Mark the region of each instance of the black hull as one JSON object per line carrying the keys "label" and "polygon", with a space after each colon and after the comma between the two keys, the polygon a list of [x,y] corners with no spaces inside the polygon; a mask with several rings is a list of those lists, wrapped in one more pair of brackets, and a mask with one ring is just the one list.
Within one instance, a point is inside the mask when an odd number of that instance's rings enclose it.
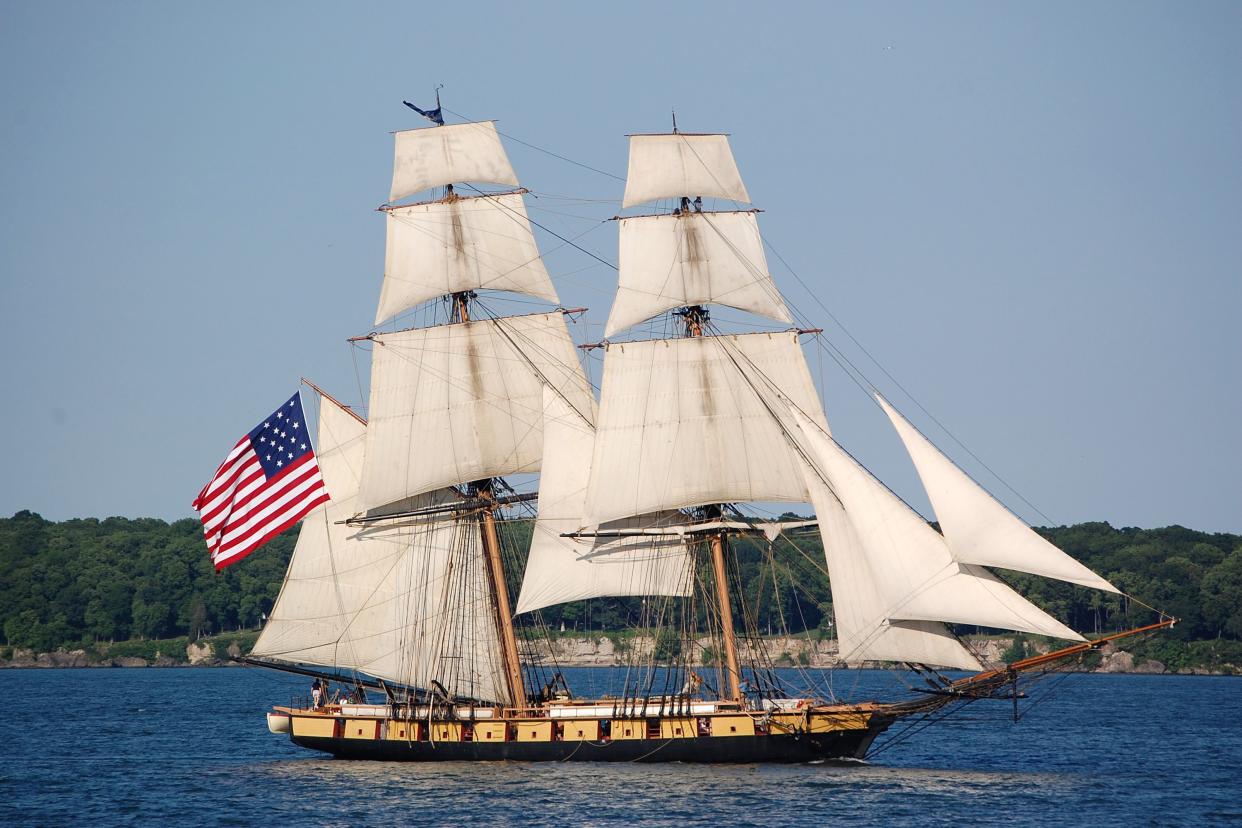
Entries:
{"label": "black hull", "polygon": [[398,740],[371,740],[299,736],[290,739],[299,746],[332,754],[338,758],[389,761],[587,761],[602,762],[795,763],[839,759],[861,759],[885,726],[876,726],[867,730],[752,736],[568,742],[409,742]]}

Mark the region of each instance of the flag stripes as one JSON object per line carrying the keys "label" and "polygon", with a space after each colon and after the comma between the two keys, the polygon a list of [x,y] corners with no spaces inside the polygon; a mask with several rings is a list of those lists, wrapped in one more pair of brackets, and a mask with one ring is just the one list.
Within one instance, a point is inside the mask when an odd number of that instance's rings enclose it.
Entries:
{"label": "flag stripes", "polygon": [[238,441],[193,503],[201,518],[205,539],[216,571],[240,560],[295,523],[311,510],[330,500],[308,439],[299,397],[295,396],[261,424]]}

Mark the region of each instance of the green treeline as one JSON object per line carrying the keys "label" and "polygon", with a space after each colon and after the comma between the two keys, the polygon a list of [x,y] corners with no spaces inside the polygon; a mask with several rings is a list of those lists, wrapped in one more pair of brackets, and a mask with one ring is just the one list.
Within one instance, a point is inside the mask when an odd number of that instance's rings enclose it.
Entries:
{"label": "green treeline", "polygon": [[37,514],[24,510],[0,522],[0,627],[7,645],[43,651],[89,645],[97,642],[204,635],[257,626],[277,595],[296,537],[296,529],[288,531],[242,562],[217,575],[212,567],[198,521],[188,518],[170,524],[159,519],[76,519],[57,523],[44,520]]}
{"label": "green treeline", "polygon": [[[6,646],[48,651],[110,641],[201,636],[257,626],[276,598],[296,536],[295,528],[220,575],[213,571],[197,521],[189,519],[168,523],[155,519],[78,519],[52,523],[27,510],[0,521],[0,626]],[[1242,535],[1202,533],[1176,526],[1159,529],[1114,528],[1103,522],[1039,530],[1051,541],[1126,592],[1182,620],[1151,655],[1180,663],[1173,649],[1192,650],[1190,642],[1208,642],[1231,655],[1242,650]],[[800,539],[801,554],[782,542],[771,556],[761,543],[734,543],[743,600],[737,609],[759,633],[830,628],[831,600],[817,537]],[[1011,572],[1001,572],[1003,578],[1069,626],[1092,635],[1146,623],[1155,617],[1144,607],[1123,597]],[[552,628],[619,631],[643,623],[641,599],[608,599],[544,609],[542,618]],[[521,548],[522,527],[510,523],[508,546]]]}
{"label": "green treeline", "polygon": [[[1177,626],[1152,638],[1128,641],[1124,646],[1138,657],[1158,659],[1171,669],[1242,664],[1242,536],[1222,533],[1210,534],[1175,526],[1157,529],[1115,528],[1101,521],[1073,526],[1037,529],[1044,537],[1138,600],[1002,569],[996,573],[1029,599],[1071,627],[1089,636],[1128,629],[1155,621],[1159,617],[1139,601],[1179,618]],[[829,636],[833,609],[818,535],[799,537],[800,554],[782,540],[771,556],[758,542],[734,542],[744,603],[751,609],[752,629],[759,633],[816,629]],[[616,630],[635,625],[644,626],[640,602],[632,598],[551,607],[542,612],[551,625]],[[957,633],[965,635],[990,631],[958,626]],[[735,625],[744,623],[742,607],[735,605]]]}

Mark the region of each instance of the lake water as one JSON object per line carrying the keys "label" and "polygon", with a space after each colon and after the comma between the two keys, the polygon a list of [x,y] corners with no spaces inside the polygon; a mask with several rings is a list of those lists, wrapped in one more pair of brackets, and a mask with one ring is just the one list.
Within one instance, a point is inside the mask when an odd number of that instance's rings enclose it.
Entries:
{"label": "lake water", "polygon": [[[537,824],[550,826],[647,824],[656,825],[966,825],[983,824],[1097,825],[1190,825],[1242,823],[1242,678],[1074,675],[1036,702],[1016,726],[1006,702],[978,702],[957,717],[911,735],[865,764],[738,766],[480,763],[372,763],[335,760],[302,750],[265,729],[264,710],[305,692],[310,680],[255,669],[89,669],[81,670],[10,670],[0,673],[0,689],[8,707],[0,724],[4,761],[0,768],[0,825],[376,825]],[[855,670],[832,676],[838,693],[896,690],[891,674]],[[580,694],[613,684],[615,670],[567,670]]]}

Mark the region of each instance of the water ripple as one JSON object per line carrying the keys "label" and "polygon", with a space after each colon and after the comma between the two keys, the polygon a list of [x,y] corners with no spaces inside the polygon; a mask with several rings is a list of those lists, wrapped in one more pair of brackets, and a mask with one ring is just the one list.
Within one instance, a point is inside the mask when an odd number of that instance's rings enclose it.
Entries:
{"label": "water ripple", "polygon": [[[3,688],[8,708],[2,735],[7,762],[0,764],[0,796],[7,806],[4,825],[349,825],[474,823],[609,826],[819,825],[843,822],[858,826],[1012,825],[1200,825],[1242,821],[1236,788],[1242,776],[1242,715],[1236,702],[1242,682],[1225,677],[1077,676],[1015,726],[1005,705],[973,708],[969,716],[927,729],[867,762],[732,766],[545,763],[378,763],[339,761],[306,752],[265,731],[264,709],[303,690],[303,680],[251,670],[8,670]],[[865,691],[884,693],[886,673],[848,675]],[[577,671],[569,679],[602,688],[610,681],[606,671]]]}

